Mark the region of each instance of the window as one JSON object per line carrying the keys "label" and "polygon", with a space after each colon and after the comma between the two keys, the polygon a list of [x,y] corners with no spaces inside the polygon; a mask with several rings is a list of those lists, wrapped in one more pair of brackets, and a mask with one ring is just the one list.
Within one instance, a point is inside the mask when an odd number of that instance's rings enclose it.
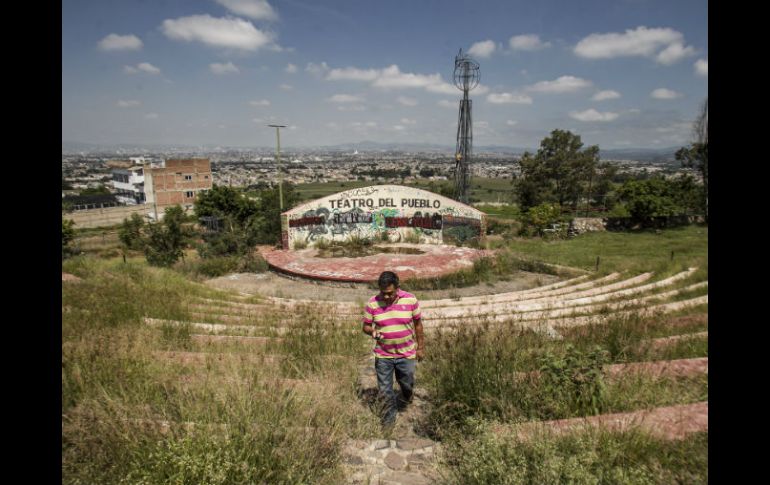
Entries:
{"label": "window", "polygon": [[204,179],[208,179],[210,177],[208,175],[204,175]]}
{"label": "window", "polygon": [[192,191],[187,191],[185,194],[187,198],[191,198],[194,197],[194,192]]}
{"label": "window", "polygon": [[184,178],[184,180],[189,181],[193,180],[192,179],[192,175],[185,175]]}

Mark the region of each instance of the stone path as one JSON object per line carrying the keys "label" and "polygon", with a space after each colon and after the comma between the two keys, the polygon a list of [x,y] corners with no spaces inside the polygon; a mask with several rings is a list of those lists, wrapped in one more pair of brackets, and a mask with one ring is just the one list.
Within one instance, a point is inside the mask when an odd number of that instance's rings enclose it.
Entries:
{"label": "stone path", "polygon": [[[399,412],[396,424],[391,432],[369,440],[350,440],[344,448],[343,453],[349,484],[392,485],[424,485],[441,483],[436,460],[436,453],[440,448],[440,444],[425,437],[421,430],[423,418],[428,414],[430,404],[424,389],[420,384],[419,363],[415,375],[416,385],[413,401],[405,410]],[[359,370],[358,392],[363,407],[369,412],[376,412],[377,383],[374,368],[374,358],[370,357],[360,363]]]}

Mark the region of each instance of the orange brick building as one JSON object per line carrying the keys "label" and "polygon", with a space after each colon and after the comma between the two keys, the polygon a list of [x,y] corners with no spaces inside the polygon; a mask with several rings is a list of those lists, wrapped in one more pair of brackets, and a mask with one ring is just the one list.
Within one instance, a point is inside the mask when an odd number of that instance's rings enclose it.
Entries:
{"label": "orange brick building", "polygon": [[212,188],[212,177],[210,159],[168,159],[163,168],[152,168],[145,165],[145,187],[146,203],[154,206],[153,212],[156,219],[161,218],[166,207],[180,205],[186,212],[192,209],[197,194]]}

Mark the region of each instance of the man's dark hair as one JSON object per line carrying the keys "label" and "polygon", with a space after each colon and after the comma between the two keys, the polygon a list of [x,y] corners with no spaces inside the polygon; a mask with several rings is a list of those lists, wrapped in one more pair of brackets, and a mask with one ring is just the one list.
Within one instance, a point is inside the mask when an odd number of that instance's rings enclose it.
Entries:
{"label": "man's dark hair", "polygon": [[378,282],[378,287],[381,289],[387,288],[389,285],[393,284],[396,289],[399,285],[399,278],[394,272],[390,271],[383,271],[379,277]]}

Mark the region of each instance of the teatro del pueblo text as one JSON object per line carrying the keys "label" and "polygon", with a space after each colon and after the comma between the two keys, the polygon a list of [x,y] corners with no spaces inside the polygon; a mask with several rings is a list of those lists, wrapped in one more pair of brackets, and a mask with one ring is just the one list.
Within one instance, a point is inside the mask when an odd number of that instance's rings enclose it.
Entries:
{"label": "teatro del pueblo text", "polygon": [[395,242],[417,242],[427,244],[441,244],[483,237],[486,230],[486,215],[477,209],[449,198],[425,190],[397,185],[377,185],[348,190],[305,203],[281,214],[283,249],[292,249],[313,245],[320,240],[345,242],[355,238]]}

